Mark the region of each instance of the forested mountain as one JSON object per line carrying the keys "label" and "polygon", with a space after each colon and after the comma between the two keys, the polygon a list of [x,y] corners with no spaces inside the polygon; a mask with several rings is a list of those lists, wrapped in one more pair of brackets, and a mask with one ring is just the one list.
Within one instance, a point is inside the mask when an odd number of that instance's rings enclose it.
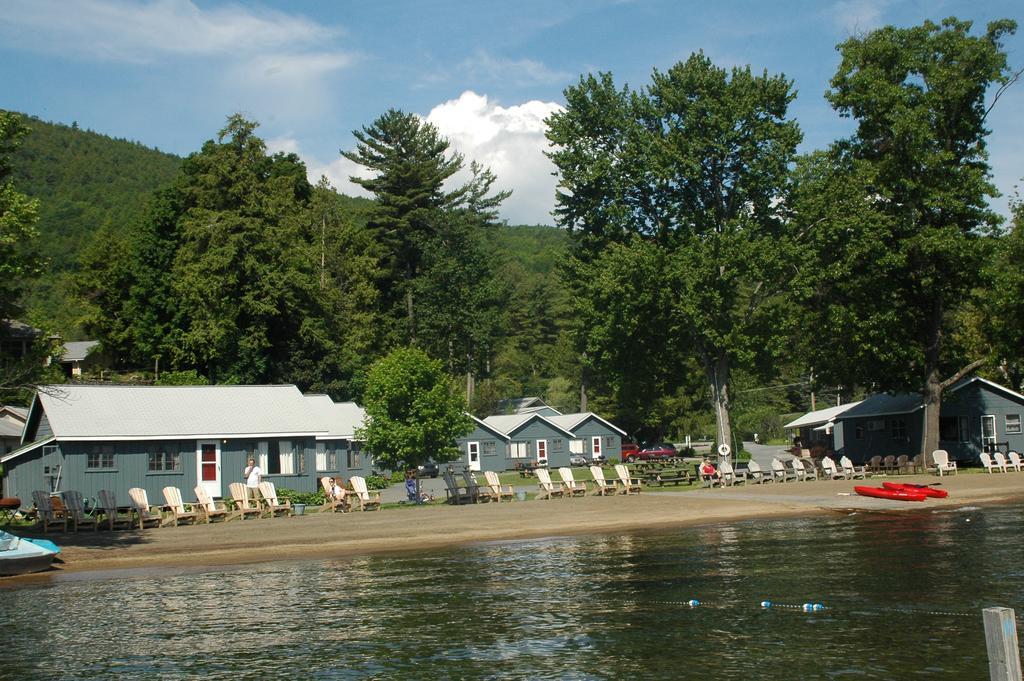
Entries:
{"label": "forested mountain", "polygon": [[71,340],[79,336],[74,309],[69,305],[64,285],[64,274],[74,268],[77,258],[92,235],[105,224],[117,230],[135,219],[147,197],[152,191],[171,182],[181,168],[181,158],[125,139],[114,138],[78,128],[77,124],[67,125],[46,122],[24,115],[23,121],[28,129],[12,159],[13,181],[18,190],[39,201],[40,252],[51,261],[47,272],[32,285],[27,302],[30,319],[37,325],[57,330]]}

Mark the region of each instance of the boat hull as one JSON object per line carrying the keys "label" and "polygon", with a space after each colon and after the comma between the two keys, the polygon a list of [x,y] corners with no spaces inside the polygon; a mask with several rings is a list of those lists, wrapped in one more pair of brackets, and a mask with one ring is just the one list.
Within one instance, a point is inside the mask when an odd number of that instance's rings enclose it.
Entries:
{"label": "boat hull", "polygon": [[928,496],[923,493],[906,490],[894,490],[890,489],[866,486],[855,486],[854,490],[858,495],[892,500],[909,501],[923,501]]}
{"label": "boat hull", "polygon": [[0,531],[0,576],[10,576],[42,571],[49,568],[60,549],[55,545],[47,540],[34,541],[25,539]]}
{"label": "boat hull", "polygon": [[938,489],[928,486],[909,483],[902,483],[884,482],[883,487],[890,490],[903,490],[925,494],[927,497],[938,498],[948,498],[948,493],[946,490]]}

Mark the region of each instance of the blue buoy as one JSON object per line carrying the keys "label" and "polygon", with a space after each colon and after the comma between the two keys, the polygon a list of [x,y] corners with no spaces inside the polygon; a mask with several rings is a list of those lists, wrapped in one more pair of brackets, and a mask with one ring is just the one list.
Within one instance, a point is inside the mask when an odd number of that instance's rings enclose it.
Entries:
{"label": "blue buoy", "polygon": [[822,611],[826,608],[823,604],[819,603],[815,603],[813,606],[813,610],[818,611]]}
{"label": "blue buoy", "polygon": [[760,605],[763,608],[770,608],[772,604],[771,602],[766,600],[761,602]]}
{"label": "blue buoy", "polygon": [[691,599],[688,603],[691,607],[695,607],[700,605],[700,601],[696,599]]}
{"label": "blue buoy", "polygon": [[811,603],[804,603],[802,607],[803,611],[808,612],[812,611],[813,609],[813,604]]}

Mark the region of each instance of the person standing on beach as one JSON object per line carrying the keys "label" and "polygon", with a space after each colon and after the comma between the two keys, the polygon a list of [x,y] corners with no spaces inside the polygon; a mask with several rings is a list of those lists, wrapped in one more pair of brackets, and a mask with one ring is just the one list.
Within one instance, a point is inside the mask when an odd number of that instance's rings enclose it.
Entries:
{"label": "person standing on beach", "polygon": [[247,489],[250,498],[258,498],[258,488],[262,478],[262,471],[256,463],[255,458],[249,457],[247,467],[243,470],[243,475]]}

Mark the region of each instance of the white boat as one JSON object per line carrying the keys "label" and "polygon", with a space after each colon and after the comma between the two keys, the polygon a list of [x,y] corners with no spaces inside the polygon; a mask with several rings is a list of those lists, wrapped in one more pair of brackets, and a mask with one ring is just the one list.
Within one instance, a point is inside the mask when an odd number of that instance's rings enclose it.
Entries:
{"label": "white boat", "polygon": [[0,530],[0,576],[9,576],[41,571],[49,568],[60,549],[52,542],[42,539],[33,540],[19,537],[4,531]]}

